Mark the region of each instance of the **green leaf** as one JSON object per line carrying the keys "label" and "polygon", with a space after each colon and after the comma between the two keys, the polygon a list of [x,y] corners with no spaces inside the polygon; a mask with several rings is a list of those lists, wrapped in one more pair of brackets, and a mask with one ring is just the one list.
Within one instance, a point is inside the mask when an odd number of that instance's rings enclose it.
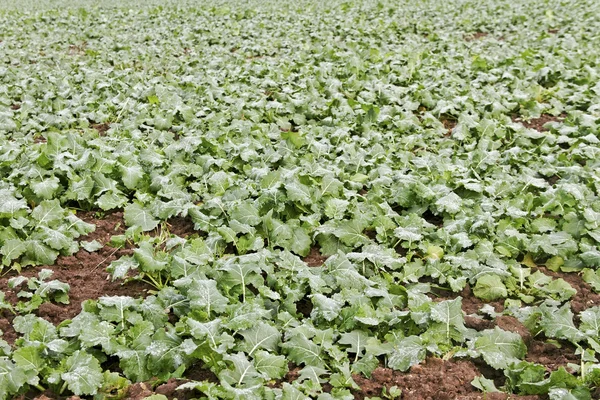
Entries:
{"label": "green leaf", "polygon": [[31,217],[36,220],[38,225],[46,225],[48,226],[55,222],[61,221],[64,217],[64,211],[60,204],[59,200],[45,200],[41,202],[38,206],[34,208],[33,212],[31,213]]}
{"label": "green leaf", "polygon": [[217,282],[213,280],[192,278],[193,279],[187,288],[187,295],[190,301],[190,306],[193,308],[203,308],[209,316],[211,312],[220,313],[225,311],[228,303],[228,299],[220,293],[217,287]]}
{"label": "green leaf", "polygon": [[119,323],[124,327],[125,321],[129,313],[129,309],[138,305],[140,301],[128,296],[116,296],[106,297],[104,296],[99,298],[100,312],[101,317],[109,321]]}
{"label": "green leaf", "polygon": [[332,298],[323,295],[319,293],[317,293],[311,296],[311,300],[314,306],[314,314],[319,316],[330,322],[336,319],[339,315],[342,309],[343,303]]}
{"label": "green leaf", "polygon": [[218,269],[224,272],[222,284],[231,287],[240,286],[242,293],[242,301],[245,301],[247,290],[247,286],[251,284],[257,287],[261,287],[263,280],[260,274],[260,269],[258,265],[252,262],[241,262],[235,259],[231,259]]}
{"label": "green leaf", "polygon": [[242,203],[233,209],[230,215],[232,219],[236,220],[245,225],[255,226],[261,223],[261,219],[258,211],[252,204],[246,203]]}
{"label": "green leaf", "polygon": [[366,244],[370,243],[368,239],[363,233],[368,225],[363,221],[354,219],[348,221],[344,220],[339,222],[336,229],[334,230],[334,234],[339,238],[342,243],[349,246],[356,247],[360,245]]}
{"label": "green leaf", "polygon": [[8,399],[10,395],[16,394],[25,384],[27,380],[26,374],[24,370],[18,366],[12,361],[6,357],[0,357],[0,399]]}
{"label": "green leaf", "polygon": [[36,264],[48,265],[52,265],[56,259],[59,253],[43,243],[38,240],[29,240],[27,243],[27,249],[25,253],[29,260],[30,260]]}
{"label": "green leaf", "polygon": [[521,338],[517,333],[505,331],[497,327],[492,330],[486,330],[482,331],[480,336],[475,340],[475,348],[481,355],[488,365],[496,369],[504,369],[509,368],[512,363],[517,363],[525,356],[527,349]]}
{"label": "green leaf", "polygon": [[310,187],[304,185],[299,182],[292,182],[284,185],[286,189],[289,200],[300,202],[299,203],[306,206],[311,205],[312,201],[312,193]]}
{"label": "green leaf", "polygon": [[482,276],[478,278],[475,286],[473,289],[473,294],[477,297],[483,300],[488,301],[492,301],[507,297],[508,293],[507,289],[502,280],[500,276],[496,275],[487,274]]}
{"label": "green leaf", "polygon": [[281,334],[278,329],[264,322],[258,322],[255,326],[249,329],[238,332],[244,337],[244,342],[240,345],[240,349],[246,352],[248,356],[252,356],[256,350],[262,349],[272,351],[276,350],[281,339]]}
{"label": "green leaf", "polygon": [[261,384],[264,380],[252,363],[242,351],[233,355],[224,355],[224,360],[233,364],[233,369],[225,369],[220,372],[219,377],[221,380],[233,386],[252,386],[257,384]]}
{"label": "green leaf", "polygon": [[61,250],[70,248],[71,244],[73,243],[72,239],[63,233],[57,230],[46,227],[41,227],[40,229],[43,236],[42,241],[53,249],[56,250]]}
{"label": "green leaf", "polygon": [[120,360],[119,365],[126,377],[134,381],[146,381],[152,377],[152,373],[147,368],[147,356],[144,350],[123,350],[116,353]]}
{"label": "green leaf", "polygon": [[84,347],[90,348],[96,346],[101,346],[103,350],[109,353],[109,354],[113,352],[113,340],[115,329],[113,325],[106,321],[99,321],[95,320],[88,325],[86,329],[82,330],[79,339]]}
{"label": "green leaf", "polygon": [[303,335],[295,335],[280,346],[285,349],[290,360],[299,365],[306,365],[318,367],[322,367],[326,365],[321,353],[321,348],[316,344],[305,336]]}
{"label": "green leaf", "polygon": [[33,371],[37,375],[44,367],[46,363],[41,353],[41,349],[38,347],[30,346],[16,349],[12,355],[12,359],[16,364],[19,367],[24,371]]}
{"label": "green leaf", "polygon": [[589,308],[585,310],[580,313],[580,321],[581,319],[580,331],[587,336],[591,338],[595,338],[600,337],[600,306],[595,306]]}
{"label": "green leaf", "polygon": [[584,268],[582,276],[583,280],[591,286],[595,292],[600,293],[600,269],[598,269],[594,270],[589,268]]}
{"label": "green leaf", "polygon": [[125,398],[128,388],[131,384],[131,382],[116,372],[104,371],[104,382],[100,389],[99,388],[98,395],[94,396],[94,400],[116,400],[120,399]]}
{"label": "green leaf", "polygon": [[27,242],[23,241],[19,239],[10,239],[5,241],[3,246],[0,248],[0,252],[3,256],[3,265],[9,266],[11,261],[17,259],[27,251]]}
{"label": "green leaf", "polygon": [[60,186],[60,182],[58,178],[53,176],[53,177],[31,184],[31,187],[34,193],[42,199],[51,199],[54,195]]}
{"label": "green leaf", "polygon": [[363,350],[366,349],[367,342],[369,338],[368,334],[362,331],[354,330],[354,331],[346,333],[341,334],[340,338],[338,341],[338,343],[351,346],[347,350],[352,353],[356,354],[356,359],[358,359],[359,355],[362,355]]}
{"label": "green leaf", "polygon": [[65,366],[66,371],[61,374],[61,378],[67,383],[67,387],[76,395],[92,395],[96,394],[103,381],[102,369],[98,360],[93,356],[82,351],[78,350],[66,359]]}
{"label": "green leaf", "polygon": [[144,176],[144,172],[141,166],[134,164],[129,164],[120,167],[121,175],[122,180],[124,185],[129,189],[136,189],[137,185]]}
{"label": "green leaf", "polygon": [[409,336],[398,341],[395,345],[393,350],[388,357],[388,366],[393,369],[403,371],[407,371],[411,366],[416,365],[423,361],[426,355],[426,348],[420,337],[416,336]]}
{"label": "green leaf", "polygon": [[92,241],[81,241],[80,244],[82,248],[91,253],[103,248],[103,244],[97,241],[98,240],[94,240]]}
{"label": "green leaf", "polygon": [[154,229],[158,226],[159,220],[155,219],[152,215],[149,209],[138,203],[133,203],[125,207],[124,212],[124,218],[127,225],[132,227],[135,226],[140,227],[144,231],[149,231]]}
{"label": "green leaf", "polygon": [[118,279],[125,279],[130,271],[139,268],[139,263],[133,257],[129,256],[124,256],[119,259],[112,262],[107,268],[107,272],[111,273],[113,280]]}
{"label": "green leaf", "polygon": [[455,214],[461,210],[462,204],[462,199],[456,193],[452,192],[437,200],[435,203],[439,210],[447,212],[450,214]]}
{"label": "green leaf", "polygon": [[28,209],[27,202],[23,199],[17,199],[14,195],[9,192],[4,190],[0,190],[0,218],[7,217],[11,217],[15,216],[18,211]]}
{"label": "green leaf", "polygon": [[442,324],[446,333],[446,337],[450,338],[452,329],[464,330],[464,319],[462,311],[462,297],[457,297],[456,299],[443,301],[438,303],[431,307],[431,319]]}
{"label": "green leaf", "polygon": [[333,199],[329,199],[326,203],[324,212],[327,217],[333,219],[341,220],[343,218],[346,211],[350,203],[347,200],[334,198]]}
{"label": "green leaf", "polygon": [[480,390],[485,393],[493,393],[500,392],[496,387],[494,381],[483,376],[476,376],[471,382],[472,385]]}
{"label": "green leaf", "polygon": [[284,377],[288,371],[288,362],[285,356],[281,355],[275,355],[259,349],[254,355],[254,366],[256,370],[264,376],[267,380],[280,379]]}
{"label": "green leaf", "polygon": [[541,317],[539,323],[540,328],[542,328],[547,337],[561,339],[569,340],[573,342],[577,342],[583,338],[583,334],[575,327],[573,320],[573,314],[570,308],[570,304],[566,303],[561,308],[552,307],[545,304],[542,304],[539,308],[541,312]]}

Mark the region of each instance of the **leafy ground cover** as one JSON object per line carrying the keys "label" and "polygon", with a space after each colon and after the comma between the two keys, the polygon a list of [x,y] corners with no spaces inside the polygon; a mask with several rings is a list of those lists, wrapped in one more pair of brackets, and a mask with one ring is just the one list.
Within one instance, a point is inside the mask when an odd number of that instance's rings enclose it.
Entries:
{"label": "leafy ground cover", "polygon": [[600,85],[599,80],[600,6],[599,2],[493,1],[396,2],[388,1],[202,2],[49,2],[3,4],[0,13],[0,312],[0,398],[165,399],[578,399],[600,398]]}

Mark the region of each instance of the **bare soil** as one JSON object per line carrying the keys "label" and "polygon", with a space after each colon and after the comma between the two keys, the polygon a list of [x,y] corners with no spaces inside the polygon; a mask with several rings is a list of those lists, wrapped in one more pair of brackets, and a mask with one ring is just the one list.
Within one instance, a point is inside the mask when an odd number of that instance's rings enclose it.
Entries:
{"label": "bare soil", "polygon": [[486,32],[475,32],[475,33],[465,36],[464,39],[466,41],[473,41],[485,38],[486,37],[490,34]]}
{"label": "bare soil", "polygon": [[94,123],[90,125],[90,126],[98,132],[100,136],[104,136],[106,133],[110,128],[110,124],[108,123]]}
{"label": "bare soil", "polygon": [[[384,387],[388,389],[394,385],[402,390],[401,400],[442,400],[469,399],[504,400],[508,398],[507,394],[500,393],[496,394],[482,394],[469,383],[481,373],[477,365],[470,361],[460,360],[444,360],[437,358],[429,357],[421,364],[413,366],[408,372],[404,373],[381,367],[375,369],[370,379],[357,375],[353,377],[356,383],[361,387],[361,391],[355,391],[354,397],[361,400],[367,397],[380,396]],[[537,396],[526,397],[510,395],[510,399],[533,400],[541,399]]]}
{"label": "bare soil", "polygon": [[452,132],[452,130],[456,127],[457,123],[457,121],[453,119],[451,119],[444,117],[440,117],[440,120],[444,126],[447,132],[443,136],[447,137],[451,136]]}
{"label": "bare soil", "polygon": [[[96,225],[96,230],[81,239],[89,241],[96,240],[105,246],[100,249],[91,253],[83,249],[71,256],[59,256],[54,266],[43,266],[29,267],[22,271],[20,275],[29,277],[37,275],[41,269],[48,268],[52,269],[54,273],[51,278],[67,283],[70,287],[69,296],[70,303],[66,305],[62,304],[46,303],[41,305],[37,311],[37,315],[57,325],[63,321],[72,318],[81,312],[81,302],[90,299],[96,299],[102,296],[122,296],[145,297],[150,286],[142,282],[130,282],[125,285],[120,281],[112,282],[105,269],[113,261],[122,256],[132,254],[132,248],[115,249],[106,245],[110,240],[111,236],[124,233],[125,229],[122,212],[116,212],[108,214],[102,219],[97,218],[93,212],[79,212],[78,217],[85,221]],[[12,344],[17,336],[12,327],[13,316],[5,309],[0,316],[0,328],[4,333],[3,339]],[[18,300],[17,295],[19,289],[13,290],[8,287],[8,280],[12,277],[18,275],[14,270],[0,278],[0,291],[5,292],[7,301],[16,304]]]}
{"label": "bare soil", "polygon": [[317,267],[322,266],[327,259],[328,257],[321,254],[318,246],[314,246],[310,249],[310,253],[307,256],[303,258],[303,261],[310,267]]}
{"label": "bare soil", "polygon": [[539,118],[535,118],[528,120],[524,120],[519,116],[514,114],[512,118],[513,122],[520,122],[524,126],[529,129],[533,129],[542,132],[548,131],[549,130],[543,126],[549,122],[561,122],[568,116],[564,113],[558,116],[554,116],[549,114],[542,114]]}

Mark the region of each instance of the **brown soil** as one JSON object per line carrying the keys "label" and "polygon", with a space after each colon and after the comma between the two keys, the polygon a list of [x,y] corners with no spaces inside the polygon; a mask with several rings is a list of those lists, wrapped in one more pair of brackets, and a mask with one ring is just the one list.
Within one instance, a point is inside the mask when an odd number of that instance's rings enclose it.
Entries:
{"label": "brown soil", "polygon": [[170,400],[189,400],[198,398],[198,391],[187,389],[177,390],[177,388],[189,380],[171,378],[165,383],[160,385],[153,389],[152,383],[138,383],[131,385],[128,389],[126,398],[130,400],[142,400],[148,397],[156,394],[165,396]]}
{"label": "brown soil", "polygon": [[95,123],[90,125],[93,129],[97,130],[100,136],[104,136],[106,132],[110,129],[110,124],[108,123]]}
{"label": "brown soil", "polygon": [[443,227],[444,222],[444,218],[443,215],[438,215],[434,214],[428,209],[420,216],[424,219],[429,223],[433,224],[439,228]]}
{"label": "brown soil", "polygon": [[438,297],[433,299],[436,301],[451,300],[459,296],[462,296],[462,310],[467,315],[474,314],[478,314],[481,309],[484,305],[489,304],[493,306],[496,313],[500,313],[504,311],[504,301],[498,301],[486,302],[474,296],[468,283],[463,290],[457,293],[446,290],[433,289],[432,292]]}
{"label": "brown soil", "polygon": [[481,39],[486,37],[490,34],[486,32],[475,32],[475,33],[468,35],[464,37],[464,40],[468,41],[472,41]]}
{"label": "brown soil", "polygon": [[555,185],[561,178],[557,175],[553,175],[547,178],[546,179],[546,180],[550,186],[555,186]]}
{"label": "brown soil", "polygon": [[69,45],[68,54],[71,55],[84,55],[87,46],[87,42],[84,42],[78,45]]}
{"label": "brown soil", "polygon": [[302,299],[296,303],[296,308],[298,313],[299,313],[305,318],[309,318],[311,313],[313,309],[313,305],[311,301],[307,298]]}
{"label": "brown soil", "polygon": [[585,282],[579,274],[573,273],[555,272],[539,265],[538,270],[547,275],[557,278],[561,278],[570,284],[577,292],[571,300],[571,309],[576,315],[589,308],[595,306],[600,306],[600,294],[594,292],[594,291],[589,284]]}
{"label": "brown soil", "polygon": [[549,130],[543,126],[549,122],[561,122],[567,117],[564,113],[558,116],[554,116],[549,114],[543,114],[538,118],[534,118],[527,121],[518,116],[514,115],[512,118],[513,122],[519,122],[525,127],[530,129],[534,129],[540,132],[548,131]]}
{"label": "brown soil", "polygon": [[[381,396],[383,387],[387,389],[396,385],[402,391],[401,400],[421,400],[482,399],[493,400],[508,399],[508,394],[482,394],[470,383],[475,377],[482,375],[477,367],[472,361],[456,360],[446,360],[430,357],[423,363],[412,367],[408,372],[404,373],[387,368],[379,367],[374,370],[370,379],[358,375],[352,376],[362,390],[354,392],[354,397],[361,400],[368,397]],[[536,400],[538,396],[528,397],[521,397],[511,395],[511,399]]]}
{"label": "brown soil", "polygon": [[528,347],[528,353],[525,360],[543,365],[549,372],[557,369],[560,367],[567,367],[568,363],[578,364],[580,360],[579,356],[575,355],[576,348],[569,343],[565,342],[555,345],[546,341],[546,338],[543,337],[538,340],[534,340]]}
{"label": "brown soil", "polygon": [[180,237],[186,238],[199,232],[194,229],[194,224],[190,217],[172,217],[167,222],[167,226],[170,233]]}
{"label": "brown soil", "polygon": [[[116,249],[106,245],[110,240],[111,236],[124,233],[125,229],[122,212],[116,212],[108,214],[102,219],[96,218],[94,212],[82,212],[77,215],[85,221],[96,225],[97,230],[80,239],[89,241],[96,240],[104,245],[100,250],[90,253],[83,249],[71,256],[59,256],[55,264],[51,268],[54,272],[51,278],[70,284],[69,298],[71,303],[67,305],[48,303],[41,305],[37,311],[37,315],[55,324],[74,317],[81,312],[81,302],[90,299],[96,299],[102,296],[122,296],[145,297],[150,286],[142,282],[130,282],[123,286],[121,281],[112,282],[105,269],[111,262],[122,256],[131,254],[132,249],[128,248]],[[13,343],[17,336],[12,327],[13,316],[4,311],[4,318],[0,318],[0,327],[4,332],[4,338],[8,343]],[[6,300],[15,305],[18,300],[16,294],[20,289],[13,290],[9,288],[7,282],[17,272],[12,271],[0,279],[0,291],[4,291],[6,295]],[[20,275],[28,277],[36,276],[41,269],[50,268],[46,266],[37,266],[24,269]]]}
{"label": "brown soil", "polygon": [[319,247],[315,246],[314,246],[310,249],[310,252],[307,256],[303,258],[303,261],[310,267],[318,267],[322,266],[327,259],[329,257],[321,255]]}
{"label": "brown soil", "polygon": [[195,365],[188,369],[185,374],[187,379],[180,379],[170,378],[167,382],[155,387],[151,382],[141,383],[136,383],[128,388],[127,399],[134,400],[140,400],[145,398],[154,394],[161,394],[165,396],[169,399],[187,400],[191,399],[198,398],[198,391],[186,389],[184,390],[177,390],[178,387],[184,383],[191,381],[207,381],[218,384],[219,381],[216,375],[209,370],[202,368],[202,365]]}
{"label": "brown soil", "polygon": [[441,116],[440,120],[444,126],[445,130],[446,128],[446,132],[443,136],[447,137],[451,136],[452,132],[452,131],[456,126],[458,121],[442,117]]}
{"label": "brown soil", "polygon": [[530,347],[532,342],[533,338],[530,331],[516,318],[511,316],[498,316],[494,321],[496,325],[503,330],[513,332],[519,334],[526,346]]}

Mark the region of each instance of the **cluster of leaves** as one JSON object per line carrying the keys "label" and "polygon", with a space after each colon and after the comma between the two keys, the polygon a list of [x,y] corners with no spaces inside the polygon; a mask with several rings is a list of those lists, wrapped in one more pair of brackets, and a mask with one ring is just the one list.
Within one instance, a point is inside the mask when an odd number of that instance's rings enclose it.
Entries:
{"label": "cluster of leaves", "polygon": [[68,284],[57,280],[45,281],[53,275],[53,271],[48,269],[43,269],[38,273],[38,277],[27,278],[23,276],[19,276],[8,279],[8,287],[13,290],[25,284],[27,289],[22,290],[17,293],[18,297],[28,299],[25,301],[19,301],[16,306],[16,311],[23,314],[36,310],[42,304],[46,302],[55,302],[65,304],[69,304],[68,292],[70,288]]}
{"label": "cluster of leaves", "polygon": [[[30,313],[44,300],[65,301],[66,286],[41,276],[27,280],[32,299],[15,307],[22,313],[13,324],[21,336],[12,347],[0,342],[0,399],[35,387],[102,397],[130,381],[186,376],[184,371],[200,363],[221,381],[188,383],[209,398],[352,398],[355,374],[369,375],[380,364],[405,372],[428,356],[478,358],[507,375],[506,391],[526,394],[549,393],[553,399],[584,399],[599,382],[598,307],[582,311],[574,323],[569,301],[577,292],[564,280],[545,275],[537,266],[566,273],[579,273],[596,291],[600,290],[600,83],[596,69],[598,24],[595,1],[550,5],[543,1],[449,2],[436,4],[384,1],[211,2],[199,6],[180,1],[93,7],[80,0],[81,7],[0,10],[0,115],[0,251],[2,266],[19,271],[22,265],[52,265],[57,257],[99,244],[75,241],[95,228],[76,217],[74,210],[123,210],[128,232],[113,242],[134,238],[135,252],[110,264],[112,279],[142,279],[158,290],[148,298],[106,297],[85,303],[83,313],[57,328]],[[461,299],[433,301],[432,286],[458,292],[468,286],[484,301],[508,299],[506,313],[517,316],[533,333],[571,342],[578,347],[582,364],[547,374],[542,366],[524,361],[527,349],[519,335],[496,328],[478,332],[465,327]],[[189,238],[146,235],[176,216],[192,220],[197,234]],[[322,267],[310,268],[301,259],[316,249],[329,258]],[[291,362],[302,368],[296,382],[279,384]],[[552,120],[540,131],[526,127],[526,120],[542,116]],[[104,370],[108,359],[118,359],[123,376]],[[486,392],[497,388],[481,377],[473,383]],[[10,285],[26,283],[18,276]]]}

